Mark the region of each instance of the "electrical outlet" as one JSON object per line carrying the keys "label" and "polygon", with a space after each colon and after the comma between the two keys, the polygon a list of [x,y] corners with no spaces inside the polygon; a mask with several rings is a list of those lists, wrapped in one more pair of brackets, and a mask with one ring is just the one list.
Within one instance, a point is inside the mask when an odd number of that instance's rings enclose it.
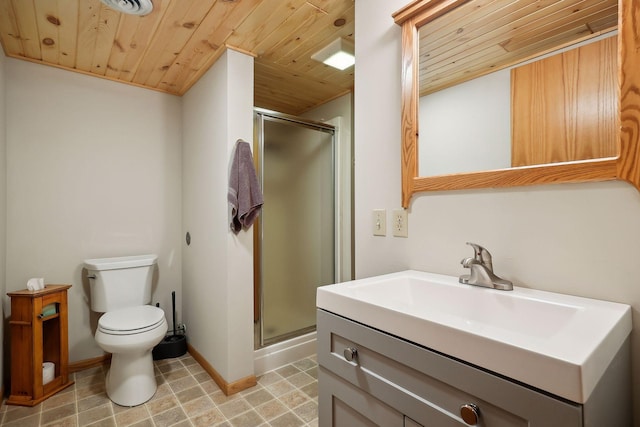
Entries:
{"label": "electrical outlet", "polygon": [[404,208],[399,210],[394,210],[392,214],[393,228],[393,235],[397,237],[408,237],[408,219],[407,212]]}
{"label": "electrical outlet", "polygon": [[373,236],[386,236],[386,209],[374,209],[373,212]]}

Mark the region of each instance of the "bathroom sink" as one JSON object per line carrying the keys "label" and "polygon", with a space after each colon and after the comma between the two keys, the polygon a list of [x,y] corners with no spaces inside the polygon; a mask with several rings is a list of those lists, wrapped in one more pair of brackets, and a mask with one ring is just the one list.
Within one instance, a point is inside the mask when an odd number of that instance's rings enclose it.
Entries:
{"label": "bathroom sink", "polygon": [[631,308],[627,305],[517,287],[512,291],[503,291],[460,284],[455,277],[411,270],[320,287],[317,291],[317,307],[323,309],[546,391],[577,403],[585,403],[609,364],[630,333],[631,329]]}

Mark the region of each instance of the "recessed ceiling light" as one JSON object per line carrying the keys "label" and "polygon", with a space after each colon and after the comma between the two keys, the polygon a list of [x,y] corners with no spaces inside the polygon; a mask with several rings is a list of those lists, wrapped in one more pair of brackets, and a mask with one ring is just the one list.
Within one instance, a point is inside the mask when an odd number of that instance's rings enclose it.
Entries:
{"label": "recessed ceiling light", "polygon": [[354,47],[353,43],[342,38],[338,38],[311,56],[311,58],[340,70],[344,70],[354,65],[355,64]]}

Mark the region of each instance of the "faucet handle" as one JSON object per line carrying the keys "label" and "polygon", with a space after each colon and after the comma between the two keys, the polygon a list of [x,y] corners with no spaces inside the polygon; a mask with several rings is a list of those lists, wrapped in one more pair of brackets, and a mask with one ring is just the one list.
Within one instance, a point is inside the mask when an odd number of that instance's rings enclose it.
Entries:
{"label": "faucet handle", "polygon": [[489,251],[485,248],[478,244],[470,242],[466,242],[466,244],[472,246],[474,253],[474,259],[485,266],[485,267],[491,271],[493,271],[492,262],[492,257]]}
{"label": "faucet handle", "polygon": [[480,264],[480,262],[473,257],[467,257],[463,259],[460,262],[464,268],[471,268],[471,265],[474,264]]}

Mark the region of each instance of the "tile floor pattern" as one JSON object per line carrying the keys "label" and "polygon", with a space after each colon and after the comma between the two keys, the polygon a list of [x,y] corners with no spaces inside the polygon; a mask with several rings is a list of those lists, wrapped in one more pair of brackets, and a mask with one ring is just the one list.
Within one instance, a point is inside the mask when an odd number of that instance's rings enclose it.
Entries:
{"label": "tile floor pattern", "polygon": [[154,362],[159,388],[152,399],[144,404],[133,408],[122,407],[111,402],[105,394],[104,375],[106,368],[99,367],[72,374],[76,383],[32,408],[4,405],[0,409],[0,425],[22,427],[38,426],[59,427],[104,427],[111,426],[164,427],[210,426],[221,427],[317,427],[317,362],[315,356],[303,359],[267,373],[257,378],[259,385],[227,397],[194,358],[188,354],[182,357]]}

